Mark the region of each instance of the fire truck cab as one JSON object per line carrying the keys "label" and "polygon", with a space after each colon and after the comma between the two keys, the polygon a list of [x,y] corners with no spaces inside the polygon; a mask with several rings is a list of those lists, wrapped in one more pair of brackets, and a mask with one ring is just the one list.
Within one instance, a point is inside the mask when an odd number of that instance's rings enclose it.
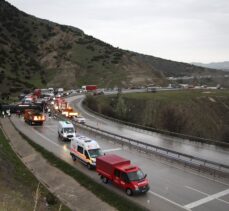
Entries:
{"label": "fire truck cab", "polygon": [[24,121],[31,125],[36,124],[43,125],[43,123],[45,120],[45,115],[39,111],[38,110],[30,109],[26,109],[24,112]]}

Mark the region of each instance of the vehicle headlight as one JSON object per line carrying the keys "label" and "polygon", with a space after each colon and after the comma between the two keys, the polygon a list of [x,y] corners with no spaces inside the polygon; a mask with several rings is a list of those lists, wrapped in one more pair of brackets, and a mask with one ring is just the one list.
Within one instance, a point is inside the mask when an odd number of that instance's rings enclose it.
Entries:
{"label": "vehicle headlight", "polygon": [[139,190],[139,187],[135,185],[134,188],[135,186],[135,190]]}

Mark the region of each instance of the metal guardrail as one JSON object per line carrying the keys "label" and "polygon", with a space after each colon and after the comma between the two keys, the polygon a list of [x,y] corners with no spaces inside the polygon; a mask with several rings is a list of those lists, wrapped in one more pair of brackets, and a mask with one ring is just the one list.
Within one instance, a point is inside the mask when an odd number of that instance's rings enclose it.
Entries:
{"label": "metal guardrail", "polygon": [[[127,146],[135,148],[138,150],[143,151],[146,153],[153,153],[167,158],[178,162],[182,162],[185,166],[190,166],[195,168],[200,171],[207,171],[214,175],[214,176],[219,174],[223,176],[229,175],[229,166],[224,164],[222,164],[197,157],[182,153],[172,150],[146,143],[133,139],[122,136],[91,126],[84,124],[83,125],[75,122],[76,121],[72,121],[76,126],[81,128],[90,130],[96,133],[107,136],[114,139],[115,141]],[[65,120],[70,120],[58,113],[55,113],[55,116],[60,119]]]}
{"label": "metal guardrail", "polygon": [[121,120],[115,118],[109,117],[100,113],[96,112],[92,110],[86,106],[84,104],[84,108],[90,112],[93,113],[98,116],[102,117],[111,121],[121,123],[128,126],[144,130],[146,131],[155,132],[162,134],[171,136],[180,138],[187,139],[195,141],[198,141],[204,143],[212,143],[217,145],[229,147],[229,143],[216,140],[209,139],[205,138],[198,137],[190,135],[173,132],[164,130],[162,130],[155,128],[144,126],[137,124],[129,122],[128,122]]}

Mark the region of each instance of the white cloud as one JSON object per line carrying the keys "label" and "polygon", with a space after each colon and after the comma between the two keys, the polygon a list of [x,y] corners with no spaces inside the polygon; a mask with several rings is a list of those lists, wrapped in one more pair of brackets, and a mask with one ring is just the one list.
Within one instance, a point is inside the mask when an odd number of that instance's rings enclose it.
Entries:
{"label": "white cloud", "polygon": [[63,24],[70,25],[80,28],[87,33],[104,41],[112,44],[121,48],[174,60],[190,62],[195,61],[208,62],[229,60],[229,44],[227,36],[229,33],[229,0],[129,0],[118,0],[114,1],[98,0],[88,1],[90,0],[32,0],[9,0],[13,5],[30,14],[56,22]]}

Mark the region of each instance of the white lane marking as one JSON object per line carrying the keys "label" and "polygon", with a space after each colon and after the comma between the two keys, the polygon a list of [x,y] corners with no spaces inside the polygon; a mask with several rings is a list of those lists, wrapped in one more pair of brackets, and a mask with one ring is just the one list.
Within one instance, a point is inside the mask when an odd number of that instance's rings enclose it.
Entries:
{"label": "white lane marking", "polygon": [[195,207],[199,206],[203,204],[213,200],[216,199],[217,199],[228,194],[229,194],[229,189],[227,189],[223,191],[209,196],[199,200],[191,203],[184,206],[186,208],[191,209]]}
{"label": "white lane marking", "polygon": [[150,189],[149,192],[149,193],[158,197],[176,206],[186,210],[189,211],[190,211],[190,209],[183,206],[175,202],[170,200],[171,199],[166,198],[163,196],[151,191]]}
{"label": "white lane marking", "polygon": [[207,196],[209,196],[209,194],[203,192],[191,187],[187,186],[184,186],[187,188],[195,191]]}
{"label": "white lane marking", "polygon": [[[184,186],[187,188],[195,191],[207,196],[209,196],[209,194],[203,192],[189,186]],[[229,204],[229,202],[222,199],[216,198],[216,200],[218,200],[227,204]]]}
{"label": "white lane marking", "polygon": [[229,202],[222,199],[216,199],[218,200],[225,203],[229,205]]}
{"label": "white lane marking", "polygon": [[117,151],[122,150],[122,148],[116,148],[112,149],[108,149],[102,151],[104,152],[106,152]]}
{"label": "white lane marking", "polygon": [[[214,178],[211,178],[207,176],[196,173],[192,171],[185,171],[186,172],[190,174],[191,174],[201,177],[205,179],[207,179],[211,181],[216,182],[220,184],[222,184],[226,186],[229,186],[229,183],[226,183],[222,181],[218,180]],[[169,164],[164,163],[166,162],[161,162],[169,166],[171,166],[181,170],[184,171],[184,169],[185,168],[175,167],[176,166]]]}

